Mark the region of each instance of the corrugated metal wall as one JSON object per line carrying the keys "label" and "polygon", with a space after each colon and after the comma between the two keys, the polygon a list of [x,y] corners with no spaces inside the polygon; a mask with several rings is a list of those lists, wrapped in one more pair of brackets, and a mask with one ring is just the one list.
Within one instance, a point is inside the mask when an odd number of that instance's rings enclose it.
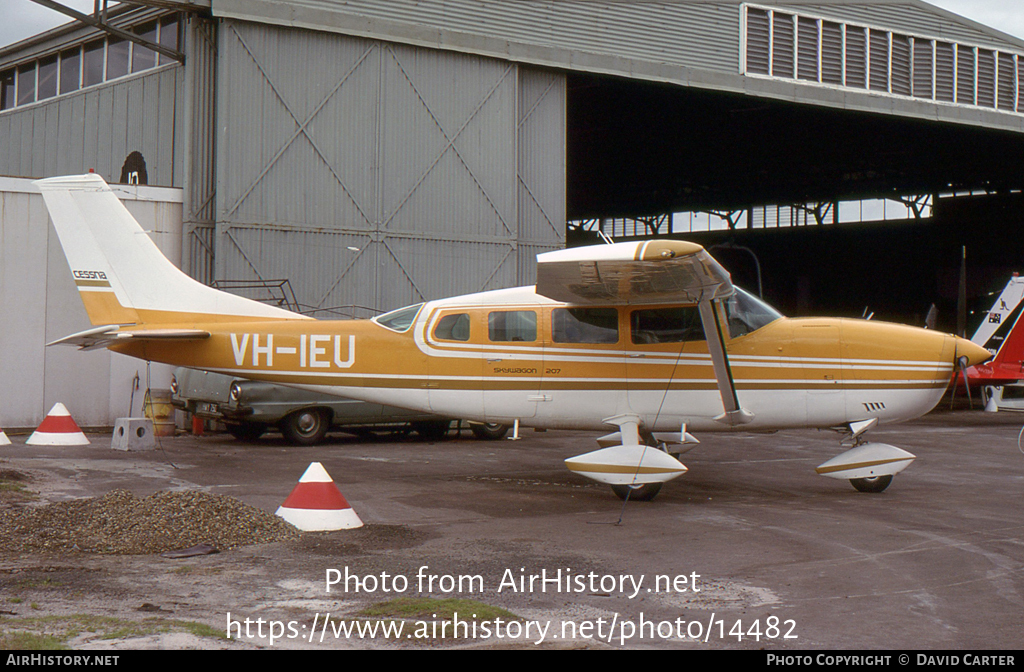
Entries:
{"label": "corrugated metal wall", "polygon": [[189,16],[185,42],[187,69],[180,104],[179,128],[187,148],[179,164],[184,203],[182,253],[184,269],[200,282],[209,283],[213,280],[213,236],[215,216],[216,144],[215,108],[217,55],[216,48],[217,22]]}
{"label": "corrugated metal wall", "polygon": [[[739,27],[739,2],[625,2],[592,0],[548,2],[525,2],[521,0],[388,0],[295,0],[272,4],[256,0],[215,1],[213,7],[216,14],[260,17],[272,22],[322,25],[324,30],[332,30],[331,22],[344,26],[344,31],[361,30],[379,35],[393,30],[373,25],[378,22],[411,26],[410,30],[400,32],[420,43],[440,42],[438,31],[493,38],[505,42],[577,51],[582,54],[598,54],[729,72],[736,71]],[[469,39],[462,46],[472,51],[475,40]]]}
{"label": "corrugated metal wall", "polygon": [[87,89],[26,107],[0,113],[0,174],[39,177],[86,172],[91,168],[110,181],[118,181],[126,157],[133,151],[140,151],[146,160],[149,184],[174,186],[175,144],[175,111],[179,87],[184,75],[184,68],[172,65],[138,76]]}
{"label": "corrugated metal wall", "polygon": [[[55,402],[64,403],[81,426],[108,426],[129,413],[131,382],[138,371],[144,388],[147,374],[145,362],[107,351],[81,352],[71,346],[45,347],[46,343],[91,327],[42,198],[29,179],[0,178],[0,311],[5,325],[0,330],[0,392],[0,428],[36,427]],[[154,241],[176,265],[179,260],[181,228],[181,190],[146,187],[115,187],[126,206],[144,228],[153,232]],[[153,365],[150,374],[153,388],[166,388],[170,379],[171,366]],[[135,394],[134,415],[141,415],[141,393]]]}
{"label": "corrugated metal wall", "polygon": [[364,307],[381,311],[422,300],[531,282],[536,252],[563,246],[565,183],[565,77],[479,57],[315,32],[226,20],[219,32],[216,275],[218,279],[288,279],[305,309]]}

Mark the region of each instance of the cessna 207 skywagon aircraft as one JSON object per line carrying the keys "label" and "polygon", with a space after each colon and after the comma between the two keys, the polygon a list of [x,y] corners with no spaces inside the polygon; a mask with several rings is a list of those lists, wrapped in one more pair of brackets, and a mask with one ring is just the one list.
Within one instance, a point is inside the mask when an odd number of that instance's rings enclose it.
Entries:
{"label": "cessna 207 skywagon aircraft", "polygon": [[[602,449],[565,460],[569,469],[610,485],[620,497],[651,498],[664,482],[687,470],[675,457],[696,442],[689,431],[845,428],[852,448],[816,468],[823,475],[850,480],[860,490],[881,491],[915,456],[891,445],[862,442],[862,433],[875,424],[913,419],[931,410],[943,394],[955,365],[975,365],[991,355],[966,339],[911,327],[849,319],[789,319],[731,284],[729,274],[699,245],[674,240],[622,243],[562,250],[538,255],[537,286],[492,291],[417,304],[367,320],[320,321],[207,287],[186,276],[165,258],[100,177],[91,174],[38,181],[93,328],[56,341],[89,349],[102,347],[147,360],[199,368],[482,422],[518,423],[541,428],[600,429],[618,425],[619,431],[598,439]],[[662,442],[654,432],[679,432],[679,441]]]}

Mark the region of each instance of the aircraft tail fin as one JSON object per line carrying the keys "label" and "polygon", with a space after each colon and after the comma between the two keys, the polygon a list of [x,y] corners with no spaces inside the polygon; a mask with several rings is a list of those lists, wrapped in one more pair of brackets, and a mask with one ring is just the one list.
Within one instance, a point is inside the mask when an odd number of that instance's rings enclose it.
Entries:
{"label": "aircraft tail fin", "polygon": [[971,339],[976,344],[986,348],[996,356],[989,364],[1011,361],[1016,363],[1024,359],[1024,322],[1020,319],[1024,311],[1024,280],[1015,273],[1011,278],[987,314]]}
{"label": "aircraft tail fin", "polygon": [[187,276],[165,257],[101,177],[94,174],[43,179],[35,182],[42,194],[90,320],[95,325],[182,323],[248,320],[301,319],[301,315],[208,287]]}

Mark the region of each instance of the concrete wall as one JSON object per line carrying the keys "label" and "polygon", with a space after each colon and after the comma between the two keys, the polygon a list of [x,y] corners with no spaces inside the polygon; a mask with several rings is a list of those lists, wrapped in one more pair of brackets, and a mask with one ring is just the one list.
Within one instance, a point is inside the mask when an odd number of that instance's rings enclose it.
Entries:
{"label": "concrete wall", "polygon": [[[147,363],[107,351],[81,352],[70,346],[45,347],[46,343],[91,327],[42,198],[29,179],[0,178],[0,429],[35,428],[55,403],[64,403],[80,426],[110,426],[117,417],[128,416],[132,381],[137,372],[141,381],[131,413],[139,416],[147,379]],[[172,262],[180,265],[181,241],[181,190],[168,188],[114,186],[126,206]],[[148,372],[151,388],[168,388],[172,368],[153,363]]]}

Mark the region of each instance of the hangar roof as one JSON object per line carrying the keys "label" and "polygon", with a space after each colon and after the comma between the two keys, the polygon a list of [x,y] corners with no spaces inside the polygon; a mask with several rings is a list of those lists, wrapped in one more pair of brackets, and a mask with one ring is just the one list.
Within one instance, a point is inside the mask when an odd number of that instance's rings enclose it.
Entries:
{"label": "hangar roof", "polygon": [[[794,0],[753,4],[722,0],[664,0],[660,2],[630,2],[611,0],[388,0],[209,0],[213,16],[340,33],[475,54],[540,66],[757,96],[864,112],[874,112],[1024,132],[1024,116],[1016,113],[1016,60],[1020,53],[1024,71],[1024,41],[918,0],[848,0],[841,2]],[[861,33],[875,57],[870,66],[873,84],[848,85],[845,75],[830,80],[827,70],[830,56],[845,60],[859,57],[867,70],[867,53],[853,54],[855,33]],[[963,85],[958,96],[945,101],[941,93],[944,47],[958,52],[951,77],[960,77],[970,55],[971,100],[966,104]],[[1000,71],[1004,96],[1012,80],[1014,101],[1008,113],[994,100],[986,102],[986,76],[995,90]],[[768,17],[769,27],[764,27],[766,58],[776,57],[764,72],[752,66],[761,17]],[[927,96],[924,81],[908,82],[904,93],[898,70],[921,75],[925,58],[932,69]],[[833,53],[829,51],[829,29],[842,36]],[[810,76],[804,71],[804,57],[817,61]],[[794,53],[790,63],[778,62],[786,48]],[[885,59],[885,83],[874,69]],[[1006,79],[1011,64],[1014,75]]]}

